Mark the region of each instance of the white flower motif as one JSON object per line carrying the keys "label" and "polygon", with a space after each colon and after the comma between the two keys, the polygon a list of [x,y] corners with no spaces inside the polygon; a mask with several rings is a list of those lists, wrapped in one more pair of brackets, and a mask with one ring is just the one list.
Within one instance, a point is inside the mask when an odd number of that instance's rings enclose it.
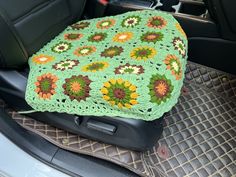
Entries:
{"label": "white flower motif", "polygon": [[80,63],[76,60],[71,60],[67,59],[69,60],[58,62],[60,63],[57,63],[54,65],[53,66],[54,69],[58,70],[62,70],[62,71],[66,70],[71,69],[75,66],[76,66]]}
{"label": "white flower motif", "polygon": [[84,48],[86,49],[82,49],[80,52],[80,53],[85,54],[86,54],[91,50]]}
{"label": "white flower motif", "polygon": [[67,62],[63,62],[57,65],[56,68],[59,69],[67,69],[72,68],[75,64],[75,62],[71,61],[72,62],[69,61],[65,61]]}
{"label": "white flower motif", "polygon": [[171,63],[172,66],[175,71],[178,72],[179,70],[179,66],[177,62],[175,61]]}
{"label": "white flower motif", "polygon": [[110,23],[107,21],[103,22],[102,22],[101,26],[106,27],[104,26],[109,26]]}
{"label": "white flower motif", "polygon": [[60,43],[53,47],[52,49],[54,52],[61,53],[65,51],[66,51],[71,47],[69,43],[61,42],[63,43]]}
{"label": "white flower motif", "polygon": [[122,35],[121,35],[117,38],[121,40],[128,38],[127,37],[129,36],[125,34]]}
{"label": "white flower motif", "polygon": [[131,65],[127,63],[126,65],[122,65],[116,68],[115,71],[116,74],[140,74],[144,72],[144,70],[142,66],[140,64],[139,66],[135,65]]}
{"label": "white flower motif", "polygon": [[128,73],[138,74],[140,70],[140,68],[133,66],[125,66],[119,70],[121,74]]}
{"label": "white flower motif", "polygon": [[178,38],[174,38],[173,42],[174,46],[175,49],[179,51],[180,55],[181,54],[184,58],[186,54],[186,49],[185,45],[181,39],[177,37]]}
{"label": "white flower motif", "polygon": [[140,19],[139,17],[133,16],[134,17],[130,17],[126,19],[125,18],[122,24],[124,27],[133,27],[139,23]]}
{"label": "white flower motif", "polygon": [[49,59],[46,57],[40,57],[38,60],[42,62],[47,61]]}

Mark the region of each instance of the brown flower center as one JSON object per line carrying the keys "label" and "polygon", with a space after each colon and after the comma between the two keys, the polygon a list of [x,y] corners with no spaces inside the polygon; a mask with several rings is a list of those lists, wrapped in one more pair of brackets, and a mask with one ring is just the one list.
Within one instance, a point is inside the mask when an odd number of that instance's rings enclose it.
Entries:
{"label": "brown flower center", "polygon": [[128,20],[128,24],[130,24],[134,23],[134,20]]}
{"label": "brown flower center", "polygon": [[125,91],[123,89],[117,88],[113,90],[113,93],[116,98],[120,99],[124,99],[126,95]]}
{"label": "brown flower center", "polygon": [[57,49],[64,50],[66,48],[63,46],[61,46]]}
{"label": "brown flower center", "polygon": [[147,55],[147,51],[145,50],[141,50],[137,53],[142,56]]}
{"label": "brown flower center", "polygon": [[100,68],[100,66],[97,62],[97,64],[93,64],[89,66],[90,71],[91,70],[95,70]]}

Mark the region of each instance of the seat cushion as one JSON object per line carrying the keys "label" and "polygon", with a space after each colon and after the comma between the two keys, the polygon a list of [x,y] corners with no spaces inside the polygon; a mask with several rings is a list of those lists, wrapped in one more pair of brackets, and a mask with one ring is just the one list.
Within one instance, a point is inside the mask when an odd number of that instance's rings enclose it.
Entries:
{"label": "seat cushion", "polygon": [[163,114],[171,109],[177,102],[183,82],[185,68],[187,55],[187,39],[185,34],[179,24],[172,15],[160,11],[145,10],[141,11],[128,12],[120,15],[81,21],[70,26],[29,59],[30,71],[26,94],[26,100],[31,107],[38,111],[65,112],[70,114],[102,116],[119,117],[139,119],[148,121],[160,118]]}

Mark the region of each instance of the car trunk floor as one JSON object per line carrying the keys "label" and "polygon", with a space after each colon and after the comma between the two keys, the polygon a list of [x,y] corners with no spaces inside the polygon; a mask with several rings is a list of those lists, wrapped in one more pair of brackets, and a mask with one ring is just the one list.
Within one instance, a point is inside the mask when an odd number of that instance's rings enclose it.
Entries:
{"label": "car trunk floor", "polygon": [[225,177],[236,175],[236,76],[231,75],[214,69],[197,64],[192,62],[188,62],[186,73],[185,84],[182,90],[182,94],[177,105],[171,111],[165,115],[164,130],[163,134],[155,147],[148,151],[144,152],[138,152],[90,140],[43,123],[26,116],[19,114],[0,101],[0,105],[4,106],[14,120],[25,128],[43,137],[52,143],[64,149],[75,152],[89,155],[110,161],[126,168],[142,176],[178,176],[182,177],[186,175],[189,177],[211,176],[216,177],[220,176]]}

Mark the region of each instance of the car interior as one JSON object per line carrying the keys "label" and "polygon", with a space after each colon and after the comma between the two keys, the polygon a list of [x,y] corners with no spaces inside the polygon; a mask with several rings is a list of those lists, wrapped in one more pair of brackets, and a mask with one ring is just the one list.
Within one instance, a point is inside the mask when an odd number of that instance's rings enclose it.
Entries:
{"label": "car interior", "polygon": [[[228,0],[79,0],[20,0],[0,0],[0,7],[0,109],[0,129],[3,134],[28,153],[49,165],[72,176],[188,176],[236,176],[236,72],[234,59],[236,46],[236,2]],[[185,73],[184,85],[180,91],[179,101],[172,109],[159,118],[149,121],[133,118],[129,119],[122,117],[83,115],[54,112],[47,112],[31,111],[34,109],[25,101],[27,84],[29,77],[30,69],[28,64],[29,58],[42,49],[65,30],[82,21],[88,22],[92,20],[109,18],[126,13],[141,13],[146,10],[171,15],[176,19],[186,34],[188,42],[187,62]]]}

